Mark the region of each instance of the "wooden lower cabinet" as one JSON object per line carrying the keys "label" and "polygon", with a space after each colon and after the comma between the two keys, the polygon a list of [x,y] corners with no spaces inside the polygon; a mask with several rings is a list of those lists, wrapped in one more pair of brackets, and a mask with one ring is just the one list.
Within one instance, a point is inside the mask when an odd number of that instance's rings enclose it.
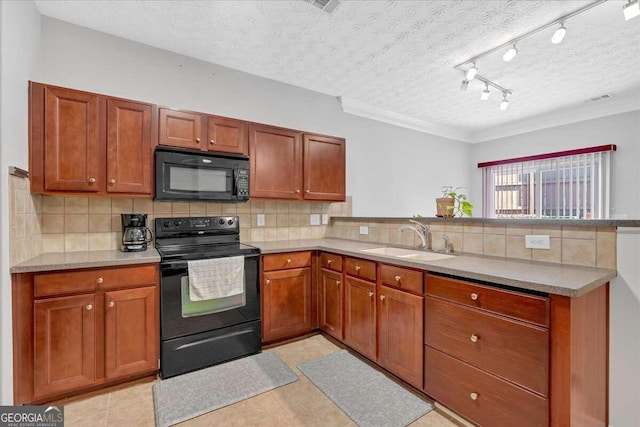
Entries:
{"label": "wooden lower cabinet", "polygon": [[46,299],[34,302],[34,399],[38,399],[70,390],[91,386],[96,383],[96,339],[97,335],[96,324],[95,296],[91,294]]}
{"label": "wooden lower cabinet", "polygon": [[158,285],[159,270],[157,263],[132,267],[100,268],[40,273],[13,274],[13,290],[14,404],[41,403],[132,378],[154,374],[158,370],[159,340]]}
{"label": "wooden lower cabinet", "polygon": [[424,311],[423,304],[424,297],[412,294],[385,286],[381,286],[378,301],[379,325],[379,362],[384,367],[417,388],[423,388],[423,353],[424,349],[423,340]]}
{"label": "wooden lower cabinet", "polygon": [[263,272],[262,291],[262,300],[263,304],[262,317],[263,332],[262,340],[266,342],[303,333],[313,329],[312,305],[312,276],[310,267]]}
{"label": "wooden lower cabinet", "polygon": [[377,342],[376,337],[376,284],[369,282],[346,275],[345,280],[345,337],[344,342],[351,347],[372,360],[376,360],[376,346]]}
{"label": "wooden lower cabinet", "polygon": [[318,284],[319,290],[319,327],[330,335],[339,340],[343,340],[343,293],[342,274],[324,269],[320,269],[320,280]]}

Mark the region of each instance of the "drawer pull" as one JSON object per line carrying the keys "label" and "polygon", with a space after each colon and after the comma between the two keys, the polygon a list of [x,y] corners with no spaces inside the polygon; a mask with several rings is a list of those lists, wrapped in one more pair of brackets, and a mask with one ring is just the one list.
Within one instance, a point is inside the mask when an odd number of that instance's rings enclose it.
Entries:
{"label": "drawer pull", "polygon": [[327,261],[327,265],[328,263],[329,265],[334,261],[332,259],[328,259]]}
{"label": "drawer pull", "polygon": [[470,297],[471,297],[472,301],[473,299],[474,301],[478,299],[478,294],[476,293],[472,293]]}
{"label": "drawer pull", "polygon": [[336,286],[337,284],[339,286],[341,283],[340,279],[339,281],[338,279],[336,282]]}
{"label": "drawer pull", "polygon": [[87,311],[93,310],[91,309],[93,308],[92,304],[87,304],[89,305],[85,305],[87,306],[85,307]]}
{"label": "drawer pull", "polygon": [[269,285],[271,282],[271,280],[267,279],[265,282],[266,285]]}
{"label": "drawer pull", "polygon": [[369,292],[369,296],[372,297],[374,296],[374,292]]}
{"label": "drawer pull", "polygon": [[215,140],[213,139],[211,139],[210,142],[211,145],[214,145],[215,144]]}
{"label": "drawer pull", "polygon": [[104,280],[102,277],[98,277],[96,280],[97,285],[98,284],[102,284]]}
{"label": "drawer pull", "polygon": [[384,301],[385,297],[385,295],[380,295],[380,300],[383,301]]}
{"label": "drawer pull", "polygon": [[287,259],[287,262],[288,264],[291,263],[291,259]]}
{"label": "drawer pull", "polygon": [[479,339],[480,338],[476,335],[474,334],[473,333],[470,337],[471,342],[476,343]]}
{"label": "drawer pull", "polygon": [[110,301],[108,304],[108,307],[114,307],[115,304],[114,301]]}
{"label": "drawer pull", "polygon": [[114,179],[110,179],[109,182],[110,185],[114,185],[116,182],[116,180]]}
{"label": "drawer pull", "polygon": [[89,180],[88,180],[90,184],[92,184],[96,182],[96,179],[92,177],[93,178],[89,178]]}
{"label": "drawer pull", "polygon": [[471,392],[470,394],[470,398],[475,401],[478,397],[478,393],[474,392]]}
{"label": "drawer pull", "polygon": [[396,282],[399,282],[401,280],[401,276],[400,275],[396,275],[394,278]]}
{"label": "drawer pull", "polygon": [[199,139],[201,138],[195,138],[195,142],[199,144],[201,140]]}
{"label": "drawer pull", "polygon": [[361,268],[359,265],[356,265],[355,268],[356,272],[359,272]]}

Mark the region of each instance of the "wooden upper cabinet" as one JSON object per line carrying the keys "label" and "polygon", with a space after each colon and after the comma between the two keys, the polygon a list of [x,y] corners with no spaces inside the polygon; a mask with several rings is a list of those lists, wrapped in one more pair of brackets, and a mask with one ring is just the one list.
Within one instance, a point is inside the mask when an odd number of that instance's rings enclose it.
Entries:
{"label": "wooden upper cabinet", "polygon": [[301,133],[286,129],[260,125],[250,125],[249,147],[250,165],[250,191],[251,197],[260,198],[295,199],[301,199],[302,177],[301,162],[302,164]]}
{"label": "wooden upper cabinet", "polygon": [[104,183],[100,168],[101,151],[100,130],[100,100],[98,95],[60,88],[46,87],[44,94],[44,190],[91,192],[97,192]]}
{"label": "wooden upper cabinet", "polygon": [[162,108],[159,111],[159,144],[177,147],[205,150],[207,145],[202,140],[202,115],[194,113],[178,111]]}
{"label": "wooden upper cabinet", "polygon": [[303,150],[304,154],[304,200],[322,200],[345,201],[345,139],[305,134]]}
{"label": "wooden upper cabinet", "polygon": [[95,298],[93,294],[73,296],[34,301],[34,361],[34,401],[72,389],[90,386],[96,384],[96,315]]}
{"label": "wooden upper cabinet", "polygon": [[105,298],[105,375],[107,379],[121,377],[158,368],[158,346],[159,338],[157,334],[157,298],[155,286],[107,292]]}
{"label": "wooden upper cabinet", "polygon": [[209,116],[207,124],[207,145],[209,151],[215,151],[242,154],[248,154],[248,123],[238,120],[214,116]]}
{"label": "wooden upper cabinet", "polygon": [[115,99],[108,99],[108,106],[107,169],[107,193],[130,193],[151,194],[151,173],[152,157],[151,140],[152,128],[151,121],[152,105]]}

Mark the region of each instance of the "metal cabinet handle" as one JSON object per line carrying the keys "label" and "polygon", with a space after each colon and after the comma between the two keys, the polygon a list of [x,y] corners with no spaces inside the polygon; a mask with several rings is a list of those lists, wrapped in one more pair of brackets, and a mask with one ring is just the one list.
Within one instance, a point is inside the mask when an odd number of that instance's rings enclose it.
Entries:
{"label": "metal cabinet handle", "polygon": [[89,305],[85,305],[87,306],[85,307],[87,311],[88,311],[92,310],[93,306],[92,304],[87,304]]}
{"label": "metal cabinet handle", "polygon": [[380,299],[382,302],[385,298],[385,295],[380,295]]}
{"label": "metal cabinet handle", "polygon": [[296,192],[294,193],[300,193],[300,190],[298,189],[294,191]]}
{"label": "metal cabinet handle", "polygon": [[374,296],[374,292],[369,292],[369,296],[372,297]]}
{"label": "metal cabinet handle", "polygon": [[102,277],[98,277],[96,280],[97,285],[98,284],[102,284],[104,280]]}
{"label": "metal cabinet handle", "polygon": [[399,282],[401,280],[401,276],[397,275],[394,277],[394,278],[396,282]]}
{"label": "metal cabinet handle", "polygon": [[478,393],[474,392],[471,392],[470,394],[470,398],[475,401],[478,397]]}
{"label": "metal cabinet handle", "polygon": [[200,138],[196,138],[195,141],[196,143],[200,143]]}
{"label": "metal cabinet handle", "polygon": [[116,183],[116,180],[114,179],[110,179],[109,182],[110,185],[112,185]]}
{"label": "metal cabinet handle", "polygon": [[215,144],[215,140],[213,139],[211,139],[210,142],[211,145],[214,145]]}
{"label": "metal cabinet handle", "polygon": [[309,191],[307,188],[306,193],[310,193],[310,189]]}
{"label": "metal cabinet handle", "polygon": [[332,259],[328,259],[327,262],[329,265],[334,261]]}
{"label": "metal cabinet handle", "polygon": [[474,334],[473,333],[470,337],[471,342],[476,343],[479,339],[480,338],[476,335]]}
{"label": "metal cabinet handle", "polygon": [[93,178],[89,178],[88,182],[92,184],[96,182],[96,179],[92,177]]}
{"label": "metal cabinet handle", "polygon": [[337,284],[339,286],[341,283],[340,279],[339,281],[338,279],[336,282],[336,286]]}
{"label": "metal cabinet handle", "polygon": [[108,304],[108,307],[114,307],[115,304],[114,301],[110,301]]}
{"label": "metal cabinet handle", "polygon": [[291,259],[287,259],[287,263],[291,263]]}
{"label": "metal cabinet handle", "polygon": [[474,301],[478,299],[478,294],[476,293],[472,293],[470,296],[473,301],[474,299]]}
{"label": "metal cabinet handle", "polygon": [[361,268],[358,264],[357,266],[356,264],[355,269],[358,273],[359,272]]}
{"label": "metal cabinet handle", "polygon": [[271,282],[272,281],[267,279],[265,282],[266,285],[269,285]]}

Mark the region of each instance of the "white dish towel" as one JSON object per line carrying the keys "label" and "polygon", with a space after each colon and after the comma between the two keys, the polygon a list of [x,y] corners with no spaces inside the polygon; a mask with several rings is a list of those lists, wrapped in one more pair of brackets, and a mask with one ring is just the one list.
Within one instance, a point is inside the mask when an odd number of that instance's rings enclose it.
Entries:
{"label": "white dish towel", "polygon": [[192,261],[188,261],[189,288],[190,298],[191,301],[200,301],[227,297],[244,293],[244,256],[234,256],[236,257],[217,258]]}

